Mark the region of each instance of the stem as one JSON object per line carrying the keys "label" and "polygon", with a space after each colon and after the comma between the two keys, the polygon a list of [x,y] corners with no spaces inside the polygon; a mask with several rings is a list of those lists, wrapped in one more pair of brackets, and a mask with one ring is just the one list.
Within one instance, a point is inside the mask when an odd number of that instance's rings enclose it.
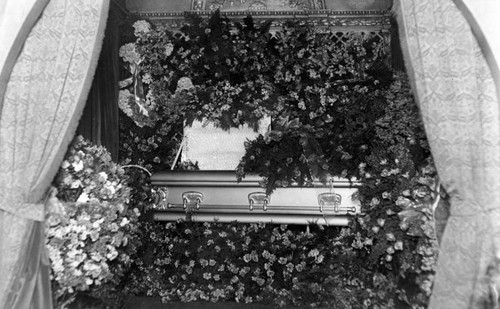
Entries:
{"label": "stem", "polygon": [[132,168],[130,167],[138,168],[144,171],[151,177],[152,175],[152,173],[145,168],[141,166],[137,165],[125,165],[121,167],[124,168]]}

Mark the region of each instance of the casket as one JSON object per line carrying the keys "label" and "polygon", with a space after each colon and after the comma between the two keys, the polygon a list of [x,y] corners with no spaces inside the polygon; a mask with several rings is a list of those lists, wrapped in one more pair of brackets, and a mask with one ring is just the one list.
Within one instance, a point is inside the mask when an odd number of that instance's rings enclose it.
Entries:
{"label": "casket", "polygon": [[294,185],[284,188],[278,188],[270,195],[266,195],[265,190],[261,185],[261,178],[257,175],[248,175],[238,183],[235,171],[225,170],[173,171],[155,173],[151,178],[156,195],[154,216],[156,221],[167,221],[188,220],[202,222],[233,222],[250,223],[257,222],[283,224],[312,224],[336,226],[343,226],[348,225],[353,216],[360,212],[360,204],[357,198],[357,189],[360,183],[338,178],[333,178],[326,184],[315,182],[310,186],[304,187]]}

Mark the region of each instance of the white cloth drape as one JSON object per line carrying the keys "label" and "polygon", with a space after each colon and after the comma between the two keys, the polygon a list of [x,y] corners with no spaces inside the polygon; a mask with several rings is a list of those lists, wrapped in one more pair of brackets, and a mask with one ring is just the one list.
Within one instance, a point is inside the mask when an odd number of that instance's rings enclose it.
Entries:
{"label": "white cloth drape", "polygon": [[44,196],[58,169],[68,145],[72,138],[85,103],[95,69],[102,41],[110,1],[100,0],[50,0],[39,19],[29,33],[8,77],[5,93],[1,93],[3,101],[0,112],[0,297],[0,308],[51,308],[50,282],[48,278],[48,262],[44,255]]}
{"label": "white cloth drape", "polygon": [[500,37],[498,33],[500,26],[500,20],[498,17],[500,10],[500,1],[496,0],[454,0],[454,2],[466,18],[479,44],[489,66],[496,84],[497,93],[500,97]]}
{"label": "white cloth drape", "polygon": [[500,106],[491,67],[468,21],[453,0],[400,0],[395,2],[406,66],[410,74],[439,176],[443,185],[450,196],[451,206],[449,219],[442,239],[437,271],[429,307],[438,309],[493,308],[494,287],[491,283],[495,279],[492,270],[498,267],[495,256],[500,247]]}
{"label": "white cloth drape", "polygon": [[0,48],[0,112],[1,110],[3,97],[1,94],[5,93],[5,89],[12,69],[26,38],[48,3],[50,0],[2,0],[0,3],[0,42],[2,42],[2,48]]}

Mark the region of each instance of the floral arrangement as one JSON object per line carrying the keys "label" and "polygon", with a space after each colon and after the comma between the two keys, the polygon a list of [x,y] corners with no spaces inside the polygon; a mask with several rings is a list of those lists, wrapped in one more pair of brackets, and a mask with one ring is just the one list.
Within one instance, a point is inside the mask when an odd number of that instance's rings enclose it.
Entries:
{"label": "floral arrangement", "polygon": [[[431,292],[437,253],[432,204],[436,197],[437,177],[416,105],[413,99],[407,78],[399,72],[393,78],[387,89],[379,94],[385,103],[371,126],[374,132],[369,143],[348,159],[359,163],[349,173],[356,175],[364,185],[359,190],[363,212],[349,229],[319,228],[309,234],[304,232],[304,227],[281,227],[265,225],[180,223],[166,225],[152,222],[144,226],[145,235],[144,260],[136,262],[137,269],[126,288],[137,295],[162,296],[165,301],[189,301],[202,300],[211,301],[270,302],[280,306],[301,305],[323,305],[334,304],[340,308],[425,308]],[[296,149],[274,152],[276,160],[264,166],[271,168],[285,163],[302,162],[305,149],[291,138],[289,132],[298,128],[298,120],[282,121],[281,130],[275,130],[247,144],[247,156],[254,155],[253,161],[257,161],[257,148],[251,146],[260,142],[261,152],[273,149],[272,141],[289,139]],[[318,249],[321,271],[317,270],[309,252]],[[304,164],[300,173],[310,173],[310,165]],[[268,252],[274,254],[278,260],[270,264]],[[293,257],[282,265],[278,258],[289,256]],[[221,254],[203,256],[214,250]],[[292,161],[286,159],[292,154]]]}
{"label": "floral arrangement", "polygon": [[308,232],[305,226],[298,227],[258,224],[235,224],[179,222],[180,223],[151,223],[144,233],[150,236],[144,240],[148,247],[143,254],[146,258],[138,264],[125,290],[131,294],[163,298],[164,302],[180,301],[184,302],[201,301],[219,302],[226,301],[245,303],[266,303],[286,308],[293,306],[352,308],[348,305],[361,304],[368,295],[364,288],[359,286],[360,278],[364,281],[371,275],[363,270],[361,257],[355,255],[355,248],[351,246],[350,240],[358,237],[348,229],[314,227]]}
{"label": "floral arrangement", "polygon": [[367,154],[357,168],[357,174],[363,185],[359,192],[364,215],[360,216],[358,229],[364,240],[360,250],[368,250],[369,254],[366,266],[375,272],[393,276],[391,282],[394,286],[394,297],[398,302],[396,307],[426,308],[431,291],[438,250],[433,213],[433,203],[437,198],[439,186],[436,173],[417,106],[413,98],[408,80],[405,76],[399,73],[384,95],[386,100],[383,115],[375,121],[375,136]]}
{"label": "floral arrangement", "polygon": [[53,184],[57,191],[57,199],[53,197],[53,213],[47,220],[46,243],[52,270],[51,276],[55,301],[60,304],[73,300],[78,292],[85,292],[97,297],[111,297],[113,290],[129,267],[139,244],[137,220],[140,214],[137,208],[132,209],[128,206],[130,191],[124,169],[112,161],[109,152],[103,147],[93,145],[78,135],[70,147]]}
{"label": "floral arrangement", "polygon": [[[340,40],[327,31],[320,34],[307,24],[287,23],[272,36],[269,32],[269,23],[255,25],[250,17],[240,23],[229,20],[217,12],[207,19],[189,15],[181,32],[173,34],[162,26],[139,21],[134,24],[134,42],[124,46],[120,53],[130,70],[131,78],[123,83],[120,106],[129,124],[122,130],[129,153],[154,168],[171,165],[174,147],[163,147],[159,143],[168,142],[180,143],[182,127],[196,119],[207,119],[223,128],[256,123],[264,115],[273,117],[272,131],[246,143],[246,153],[236,171],[241,179],[248,172],[262,175],[268,193],[292,183],[307,185],[315,178],[326,180],[329,175],[356,178],[364,184],[359,191],[363,213],[350,229],[328,235],[328,229],[317,233],[311,239],[292,228],[276,229],[270,226],[179,223],[166,226],[150,222],[144,225],[147,245],[143,248],[146,259],[137,262],[138,272],[133,272],[128,288],[132,293],[161,296],[167,301],[224,300],[271,302],[285,306],[292,304],[326,304],[336,298],[336,307],[343,298],[346,309],[353,304],[362,308],[425,308],[430,294],[437,252],[432,204],[436,196],[437,177],[416,105],[406,75],[389,69],[385,43],[378,35],[350,35]],[[316,248],[323,257],[321,271],[313,267],[316,261],[309,253]],[[203,256],[210,247],[225,253],[213,257]],[[278,263],[280,257],[287,258],[292,246],[297,253],[283,264]],[[353,294],[367,300],[362,305],[353,299]],[[301,265],[309,271],[297,272],[297,265]],[[273,253],[278,260],[272,263],[269,258]],[[331,279],[335,287],[325,289]],[[281,233],[279,246],[276,242],[277,233]],[[239,281],[231,282],[234,275]]]}
{"label": "floral arrangement", "polygon": [[[154,169],[172,164],[175,151],[182,139],[179,135],[184,125],[189,125],[195,120],[209,121],[225,129],[246,124],[256,129],[261,118],[270,116],[274,121],[273,126],[278,127],[283,119],[299,119],[301,127],[330,123],[336,114],[350,110],[350,106],[367,101],[363,106],[368,106],[378,98],[377,89],[387,87],[387,79],[378,67],[385,68],[385,42],[375,34],[353,34],[344,36],[344,40],[336,40],[334,32],[319,33],[310,25],[291,22],[284,25],[282,31],[273,34],[269,32],[270,22],[258,25],[249,16],[241,22],[234,22],[216,12],[208,19],[203,19],[197,15],[187,15],[185,26],[177,33],[173,33],[160,24],[152,24],[142,20],[134,22],[134,41],[121,46],[120,55],[131,77],[121,82],[119,105],[125,119],[120,129],[125,140],[123,148],[124,158],[139,157],[132,164],[150,164]],[[172,151],[150,158],[152,149],[156,153],[166,150]],[[146,162],[135,162],[146,156]],[[356,126],[351,121],[346,129]],[[330,128],[323,125],[324,132]]]}
{"label": "floral arrangement", "polygon": [[[142,260],[137,260],[124,291],[129,294],[152,297],[161,297],[164,302],[192,302],[196,301],[253,303],[270,304],[282,308],[296,307],[347,308],[426,308],[412,299],[400,300],[407,295],[401,285],[402,277],[394,272],[375,269],[367,265],[373,247],[377,240],[367,237],[355,228],[347,228],[312,226],[309,231],[303,226],[268,225],[264,224],[212,223],[181,222],[173,223],[151,222],[145,226],[145,245],[141,252]],[[424,246],[420,246],[420,255],[429,258],[433,255],[424,251]],[[404,251],[402,246],[392,254],[395,258]],[[428,290],[430,281],[424,281],[420,284]],[[407,225],[418,229],[419,223],[414,222]],[[427,264],[429,273],[433,263],[431,259]],[[400,272],[411,273],[406,269]]]}

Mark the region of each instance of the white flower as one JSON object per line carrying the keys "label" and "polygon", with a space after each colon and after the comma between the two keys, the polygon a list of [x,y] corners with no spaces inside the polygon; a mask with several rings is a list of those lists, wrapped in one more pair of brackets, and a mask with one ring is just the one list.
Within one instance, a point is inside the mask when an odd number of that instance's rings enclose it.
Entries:
{"label": "white flower", "polygon": [[77,202],[82,203],[87,203],[89,201],[89,197],[87,193],[84,192],[78,197]]}
{"label": "white flower", "polygon": [[134,63],[139,63],[140,61],[140,55],[137,53],[135,44],[133,43],[129,43],[120,47],[119,52],[120,57],[122,57],[125,62]]}
{"label": "white flower", "polygon": [[126,225],[130,222],[127,218],[124,217],[120,223],[121,228],[122,227]]}
{"label": "white flower", "polygon": [[403,242],[401,241],[397,241],[394,245],[395,250],[403,250]]}
{"label": "white flower", "polygon": [[411,200],[402,196],[399,196],[395,204],[398,206],[405,208],[409,207],[411,204]]}
{"label": "white flower", "polygon": [[141,214],[138,208],[134,208],[133,210],[137,217],[138,215],[138,218]]}
{"label": "white flower", "polygon": [[176,93],[180,92],[183,90],[189,90],[193,88],[194,88],[194,86],[190,78],[186,77],[181,77],[178,81],[177,86]]}
{"label": "white flower", "polygon": [[79,161],[73,163],[72,165],[74,169],[75,172],[81,171],[82,170],[84,166],[83,161],[79,160]]}
{"label": "white flower", "polygon": [[380,204],[380,200],[378,198],[374,197],[373,197],[370,203],[370,206],[373,207],[374,207]]}
{"label": "white flower", "polygon": [[389,241],[395,241],[396,239],[393,233],[387,233],[386,235],[386,239]]}
{"label": "white flower", "polygon": [[165,50],[165,54],[167,57],[171,55],[174,49],[174,47],[172,43],[168,43],[167,45],[166,43]]}
{"label": "white flower", "polygon": [[98,177],[99,181],[103,182],[107,181],[108,177],[107,173],[103,172],[99,172],[101,173],[98,173]]}
{"label": "white flower", "polygon": [[311,250],[308,254],[309,257],[315,257],[319,255],[319,250],[315,249]]}
{"label": "white flower", "polygon": [[107,245],[108,253],[107,252],[106,257],[110,260],[114,260],[118,255],[118,253],[116,249],[112,246],[111,245]]}
{"label": "white flower", "polygon": [[117,232],[119,229],[118,225],[117,224],[113,222],[109,227],[109,230],[113,232]]}
{"label": "white flower", "polygon": [[134,30],[134,34],[136,37],[142,35],[140,34],[145,34],[151,31],[151,26],[147,21],[143,20],[137,20],[133,25]]}
{"label": "white flower", "polygon": [[[91,259],[97,262],[100,262],[102,259],[103,258],[101,254],[97,252],[93,252],[89,255],[91,255]],[[90,267],[88,263],[88,262],[84,265],[84,269],[88,268],[89,267]]]}
{"label": "white flower", "polygon": [[118,105],[119,107],[127,116],[131,117],[135,114],[134,113],[129,104],[130,100],[130,99],[132,95],[129,90],[125,89],[126,90],[120,90],[119,93]]}
{"label": "white flower", "polygon": [[[82,185],[81,181],[79,179],[75,180],[75,181],[71,183],[71,188],[74,189],[81,187]],[[83,162],[82,165],[83,167]]]}

